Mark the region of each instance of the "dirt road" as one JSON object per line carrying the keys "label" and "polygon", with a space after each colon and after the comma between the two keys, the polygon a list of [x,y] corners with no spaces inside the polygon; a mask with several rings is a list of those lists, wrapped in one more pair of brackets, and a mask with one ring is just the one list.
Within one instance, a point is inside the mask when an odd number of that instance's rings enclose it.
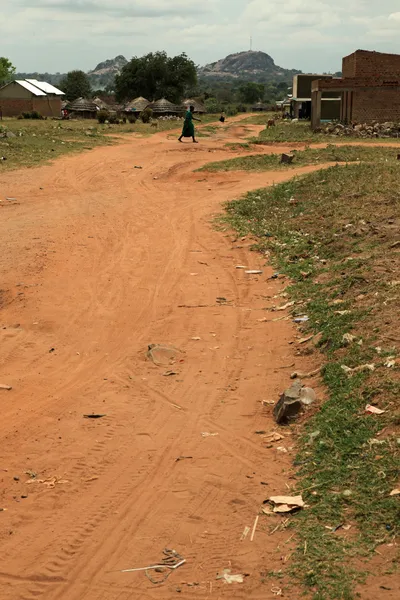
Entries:
{"label": "dirt road", "polygon": [[[267,446],[255,431],[273,429],[270,406],[262,406],[262,400],[275,400],[288,381],[290,371],[308,366],[289,343],[296,333],[289,321],[273,322],[274,314],[264,309],[283,302],[269,298],[283,291],[285,281],[267,281],[272,272],[261,256],[249,251],[251,240],[233,241],[233,236],[214,230],[211,221],[223,202],[253,188],[294,176],[296,172],[193,174],[202,164],[228,156],[223,142],[234,135],[230,131],[196,145],[178,143],[168,133],[61,159],[51,166],[0,175],[0,195],[17,198],[0,207],[1,257],[0,328],[0,384],[12,385],[12,391],[0,390],[1,489],[0,506],[1,587],[0,600],[150,600],[176,598],[273,598],[276,581],[266,574],[281,567],[291,550],[289,531],[270,535],[271,521],[261,516],[253,541],[240,539],[245,526],[252,527],[262,501],[273,493],[285,493],[290,484],[289,455]],[[158,563],[165,547],[176,549],[187,561],[161,585],[152,584],[143,573],[121,573],[116,571]],[[166,369],[146,360],[147,345],[160,342],[173,344],[184,352],[172,368],[178,374],[164,377]],[[242,584],[229,585],[215,578],[225,568],[248,575]],[[239,264],[264,271],[262,276],[252,276],[234,267]],[[82,418],[90,412],[107,415],[97,420]],[[281,444],[290,449],[292,440],[285,438]]]}

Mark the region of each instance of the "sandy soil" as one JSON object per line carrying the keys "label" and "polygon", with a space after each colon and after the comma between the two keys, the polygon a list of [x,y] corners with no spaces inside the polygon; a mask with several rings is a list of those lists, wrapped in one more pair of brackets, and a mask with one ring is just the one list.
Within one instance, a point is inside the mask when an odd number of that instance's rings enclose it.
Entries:
{"label": "sandy soil", "polygon": [[[284,290],[285,280],[269,281],[272,270],[259,255],[250,252],[251,240],[233,241],[232,235],[214,230],[211,221],[223,203],[245,191],[293,177],[297,172],[193,174],[195,168],[228,155],[222,144],[233,137],[232,129],[214,139],[202,138],[200,145],[179,144],[166,133],[64,158],[49,166],[0,175],[0,196],[17,198],[1,204],[0,383],[13,386],[12,391],[0,390],[1,419],[0,506],[1,587],[0,600],[166,600],[170,598],[273,599],[280,582],[265,575],[281,568],[291,551],[291,530],[270,534],[272,518],[260,517],[253,541],[240,539],[245,526],[252,527],[262,501],[273,493],[285,493],[291,484],[290,455],[266,446],[257,431],[274,429],[270,406],[262,406],[262,400],[276,400],[293,370],[313,368],[314,362],[296,355],[296,330],[289,320],[272,322],[276,314],[263,310],[283,301],[268,299]],[[165,547],[176,549],[187,561],[161,585],[152,584],[144,574],[117,571],[159,563]],[[160,367],[145,359],[148,343],[170,343],[183,351],[173,367]],[[216,574],[225,568],[249,575],[241,585],[216,581]],[[234,267],[239,264],[264,271],[262,276],[250,276]],[[82,418],[90,412],[107,415],[96,420]],[[288,436],[281,444],[288,448],[294,445]],[[217,304],[217,297],[226,297],[228,304]],[[32,484],[27,470],[38,474]],[[163,376],[171,368],[178,374]],[[298,170],[307,173],[316,167]]]}

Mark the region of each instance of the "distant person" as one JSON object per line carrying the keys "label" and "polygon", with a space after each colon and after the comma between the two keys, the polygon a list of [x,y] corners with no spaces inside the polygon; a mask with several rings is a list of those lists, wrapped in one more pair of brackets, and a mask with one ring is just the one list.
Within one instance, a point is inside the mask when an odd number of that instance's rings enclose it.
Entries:
{"label": "distant person", "polygon": [[222,113],[219,120],[222,124],[223,123],[225,122],[225,118],[224,113]]}
{"label": "distant person", "polygon": [[188,138],[192,137],[193,143],[198,143],[195,137],[195,131],[194,127],[193,120],[201,122],[201,120],[193,116],[195,110],[194,106],[190,106],[188,111],[186,112],[185,119],[181,136],[178,139],[179,142],[182,142],[182,137]]}

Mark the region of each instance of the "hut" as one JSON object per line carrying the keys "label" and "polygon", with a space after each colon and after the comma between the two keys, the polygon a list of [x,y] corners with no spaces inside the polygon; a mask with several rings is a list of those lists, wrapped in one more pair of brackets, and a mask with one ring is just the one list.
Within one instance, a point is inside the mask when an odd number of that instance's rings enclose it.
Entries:
{"label": "hut", "polygon": [[200,114],[205,114],[207,111],[205,106],[200,102],[194,99],[186,99],[182,102],[182,106],[187,110],[190,106],[194,106],[195,110],[195,113]]}
{"label": "hut", "polygon": [[124,112],[127,113],[134,113],[138,114],[140,113],[148,107],[150,103],[146,98],[142,97],[138,97],[133,100],[127,104],[124,108]]}
{"label": "hut", "polygon": [[164,98],[163,98],[155,102],[152,102],[148,107],[152,109],[154,117],[169,116],[178,116],[183,114],[184,110],[183,106],[178,106],[173,104]]}
{"label": "hut", "polygon": [[78,98],[72,102],[68,103],[66,108],[72,117],[78,118],[89,119],[96,119],[98,110],[97,106],[93,100],[86,99],[82,98]]}
{"label": "hut", "polygon": [[109,110],[110,108],[110,106],[104,101],[101,98],[97,97],[93,99],[94,105],[95,103],[99,111],[100,110]]}
{"label": "hut", "polygon": [[268,107],[264,104],[261,102],[257,102],[252,108],[252,112],[264,112],[268,111]]}

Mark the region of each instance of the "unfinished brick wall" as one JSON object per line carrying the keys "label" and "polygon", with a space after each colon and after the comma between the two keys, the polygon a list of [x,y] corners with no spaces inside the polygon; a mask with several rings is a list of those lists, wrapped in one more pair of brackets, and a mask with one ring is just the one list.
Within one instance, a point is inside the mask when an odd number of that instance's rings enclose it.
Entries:
{"label": "unfinished brick wall", "polygon": [[383,122],[388,121],[400,122],[400,91],[381,88],[376,89],[353,91],[353,98],[351,120],[362,123],[367,123],[373,121]]}
{"label": "unfinished brick wall", "polygon": [[342,68],[343,78],[375,78],[381,80],[395,80],[400,79],[400,55],[358,50],[354,53],[348,56],[343,58]]}
{"label": "unfinished brick wall", "polygon": [[24,112],[37,111],[44,117],[61,117],[61,101],[59,98],[41,97],[35,97],[30,99],[16,98],[0,98],[0,107],[2,111],[3,117],[16,117]]}

